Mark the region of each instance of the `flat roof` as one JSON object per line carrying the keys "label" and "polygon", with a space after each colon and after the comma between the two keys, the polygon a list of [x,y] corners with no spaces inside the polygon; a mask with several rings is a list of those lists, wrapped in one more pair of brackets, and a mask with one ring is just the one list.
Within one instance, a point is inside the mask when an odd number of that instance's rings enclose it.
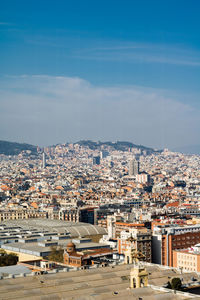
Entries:
{"label": "flat roof", "polygon": [[[51,246],[45,246],[45,243],[47,243],[47,241],[42,241],[38,242],[33,242],[27,243],[19,242],[3,244],[2,247],[3,249],[15,252],[17,252],[38,256],[44,256],[48,255],[51,251]],[[109,245],[91,242],[87,242],[83,243],[75,243],[77,251],[79,251],[89,249],[109,248]],[[59,241],[52,240],[48,242],[52,243],[57,242],[58,246],[62,246],[65,249],[68,243],[72,241],[72,239],[67,239],[69,240],[57,240]],[[44,244],[44,246],[41,245]]]}
{"label": "flat roof", "polygon": [[7,274],[9,275],[10,274],[16,275],[21,273],[30,274],[31,272],[31,270],[25,266],[21,265],[14,265],[12,266],[0,267],[0,274],[1,276]]}
{"label": "flat roof", "polygon": [[1,246],[3,249],[15,252],[18,252],[31,255],[38,256],[44,256],[48,255],[51,251],[51,247],[45,247],[39,246],[37,242],[35,243],[24,243],[19,242],[15,243],[12,243],[4,244]]}
{"label": "flat roof", "polygon": [[[18,299],[22,300],[26,299],[33,300],[49,299],[50,300],[66,300],[64,299],[85,300],[91,299],[98,300],[111,300],[115,299],[119,300],[123,299],[130,300],[138,300],[139,298],[151,300],[155,299],[158,300],[181,300],[191,299],[191,297],[187,294],[177,292],[176,294],[171,290],[160,289],[149,286],[144,288],[134,289],[129,289],[129,279],[130,271],[133,265],[120,265],[120,266],[100,268],[87,270],[64,272],[54,273],[35,276],[20,277],[13,279],[6,279],[0,280],[0,298],[5,300]],[[156,280],[156,287],[163,285],[161,280],[160,282],[160,275],[167,282],[169,276],[184,277],[185,274],[178,274],[171,269],[167,269],[159,268],[159,266],[146,266],[149,276],[149,282],[152,286]],[[193,295],[193,299],[200,299],[197,295]],[[191,277],[191,273],[186,275]]]}

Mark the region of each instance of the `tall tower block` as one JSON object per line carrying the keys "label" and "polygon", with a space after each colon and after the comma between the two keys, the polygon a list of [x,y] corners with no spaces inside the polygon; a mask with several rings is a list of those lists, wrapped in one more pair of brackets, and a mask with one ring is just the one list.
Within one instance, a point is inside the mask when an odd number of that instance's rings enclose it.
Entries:
{"label": "tall tower block", "polygon": [[43,169],[46,168],[46,156],[45,152],[43,152],[42,157],[42,165]]}
{"label": "tall tower block", "polygon": [[139,161],[132,159],[129,161],[129,176],[134,176],[138,174],[139,174]]}

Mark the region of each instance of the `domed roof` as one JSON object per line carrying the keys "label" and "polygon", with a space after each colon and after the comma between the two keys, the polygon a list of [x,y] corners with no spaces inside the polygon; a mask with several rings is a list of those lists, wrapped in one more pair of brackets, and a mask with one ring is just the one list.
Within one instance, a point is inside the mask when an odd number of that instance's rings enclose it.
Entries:
{"label": "domed roof", "polygon": [[75,247],[75,244],[73,242],[69,242],[67,245],[67,247]]}

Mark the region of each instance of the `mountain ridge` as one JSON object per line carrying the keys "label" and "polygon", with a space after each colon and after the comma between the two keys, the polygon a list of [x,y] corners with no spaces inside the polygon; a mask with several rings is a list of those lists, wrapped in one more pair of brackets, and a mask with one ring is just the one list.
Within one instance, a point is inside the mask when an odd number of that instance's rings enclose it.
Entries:
{"label": "mountain ridge", "polygon": [[[93,150],[100,149],[101,146],[107,146],[120,151],[127,151],[132,148],[134,148],[139,149],[143,151],[147,151],[150,155],[150,153],[162,152],[162,150],[156,150],[152,148],[141,145],[137,145],[131,142],[125,141],[119,141],[113,142],[109,141],[103,142],[99,141],[97,142],[89,140],[81,140],[77,142],[72,143],[74,144],[78,144],[81,146],[87,146],[91,149]],[[21,153],[23,151],[27,151],[27,150],[31,151],[32,155],[37,153],[37,146],[26,143],[11,142],[9,141],[0,140],[0,154],[9,155],[17,155]],[[50,147],[55,147],[56,145],[53,145]],[[58,145],[62,145],[59,143]],[[66,145],[68,144],[70,143],[66,143]]]}
{"label": "mountain ridge", "polygon": [[77,144],[87,146],[91,149],[95,150],[102,146],[109,146],[115,149],[116,150],[126,151],[131,148],[136,148],[141,150],[145,150],[153,153],[154,152],[162,152],[162,150],[156,150],[152,148],[145,146],[141,145],[137,145],[131,142],[126,141],[122,141],[110,142],[111,141],[102,142],[100,141],[96,142],[89,140],[82,140],[75,143],[73,144]]}
{"label": "mountain ridge", "polygon": [[32,144],[22,143],[12,142],[8,141],[0,140],[0,154],[9,155],[17,155],[21,153],[22,151],[26,151],[28,150],[32,152],[30,153],[36,154],[37,152],[37,146],[31,145]]}

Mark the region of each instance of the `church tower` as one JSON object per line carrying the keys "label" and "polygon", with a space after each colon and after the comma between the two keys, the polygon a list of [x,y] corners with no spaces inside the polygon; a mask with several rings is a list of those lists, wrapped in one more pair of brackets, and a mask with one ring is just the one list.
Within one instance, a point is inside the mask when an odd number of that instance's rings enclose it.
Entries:
{"label": "church tower", "polygon": [[144,266],[139,264],[137,265],[135,265],[134,268],[131,269],[130,276],[130,288],[137,288],[146,287],[148,284],[148,273]]}

